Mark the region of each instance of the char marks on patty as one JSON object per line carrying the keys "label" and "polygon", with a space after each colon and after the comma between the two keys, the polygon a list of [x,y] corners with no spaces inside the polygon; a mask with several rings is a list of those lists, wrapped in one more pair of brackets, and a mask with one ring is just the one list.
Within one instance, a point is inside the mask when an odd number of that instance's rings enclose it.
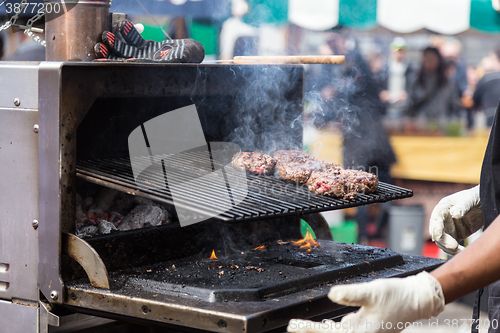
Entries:
{"label": "char marks on patty", "polygon": [[357,193],[364,194],[374,193],[378,188],[378,180],[376,176],[370,173],[358,170],[343,170],[339,173],[333,173],[326,170],[313,171],[307,183],[310,191],[320,194],[333,197],[341,197],[345,199],[354,199]]}
{"label": "char marks on patty", "polygon": [[264,154],[261,152],[241,152],[233,155],[232,162],[233,166],[238,169],[251,172],[255,174],[266,174],[268,175],[273,173],[276,165],[276,161],[268,155]]}
{"label": "char marks on patty", "polygon": [[340,173],[341,169],[340,165],[334,163],[318,160],[309,159],[302,162],[283,163],[279,165],[278,175],[281,179],[301,183],[306,183],[311,175],[312,172],[320,170],[321,171],[327,171],[333,174]]}
{"label": "char marks on patty", "polygon": [[354,199],[357,194],[368,194],[376,192],[378,188],[378,178],[373,174],[358,170],[344,169],[338,164],[311,158],[307,153],[297,150],[279,150],[274,155],[274,159],[267,155],[260,152],[241,152],[234,155],[232,161],[233,166],[238,169],[258,174],[270,175],[274,173],[275,168],[278,167],[278,175],[281,179],[295,182],[308,185],[309,190],[315,193],[327,196],[346,199]]}

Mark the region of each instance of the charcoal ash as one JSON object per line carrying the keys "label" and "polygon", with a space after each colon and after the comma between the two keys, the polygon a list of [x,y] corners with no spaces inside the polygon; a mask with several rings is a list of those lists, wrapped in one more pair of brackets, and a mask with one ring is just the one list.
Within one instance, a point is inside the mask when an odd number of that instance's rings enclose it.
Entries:
{"label": "charcoal ash", "polygon": [[107,234],[121,230],[129,230],[166,224],[173,220],[175,212],[171,207],[143,198],[135,196],[122,192],[107,188],[87,190],[82,194],[86,193],[92,195],[85,197],[79,193],[76,195],[76,235],[80,237],[86,237]]}
{"label": "charcoal ash", "polygon": [[113,223],[105,220],[101,220],[97,226],[97,234],[109,234],[113,231],[114,231],[118,230]]}
{"label": "charcoal ash", "polygon": [[115,211],[113,211],[109,216],[108,221],[112,223],[115,227],[119,225],[124,218],[125,217],[121,214]]}
{"label": "charcoal ash", "polygon": [[77,226],[76,231],[76,236],[81,238],[90,236],[94,236],[96,235],[98,231],[98,227],[97,226],[92,224],[93,225],[89,225],[81,226],[79,229]]}
{"label": "charcoal ash", "polygon": [[168,221],[168,216],[169,215],[165,216],[165,210],[160,207],[151,205],[139,205],[134,208],[122,221],[118,226],[118,230],[131,230],[145,227],[146,226],[156,226],[164,224]]}

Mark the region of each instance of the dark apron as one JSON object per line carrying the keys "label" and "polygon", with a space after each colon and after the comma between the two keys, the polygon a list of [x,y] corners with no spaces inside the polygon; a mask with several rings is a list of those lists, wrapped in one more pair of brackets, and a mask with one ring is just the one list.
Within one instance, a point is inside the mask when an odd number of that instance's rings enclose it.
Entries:
{"label": "dark apron", "polygon": [[[499,107],[497,107],[496,114],[482,166],[480,184],[480,199],[485,221],[485,227],[489,226],[499,214],[500,200],[500,123],[497,118]],[[500,280],[489,286],[488,314],[490,322],[496,320],[498,324],[500,320]],[[500,327],[494,329],[490,324],[489,333],[500,333]],[[497,327],[497,325],[492,326]]]}
{"label": "dark apron", "polygon": [[[491,323],[488,332],[491,333],[496,333],[500,332],[500,281],[497,281],[489,286],[488,311],[488,315],[490,322],[495,324],[493,326]],[[483,324],[481,327],[485,327]],[[492,327],[498,327],[495,329]],[[496,322],[492,321],[495,320]],[[484,319],[483,322],[484,324]]]}

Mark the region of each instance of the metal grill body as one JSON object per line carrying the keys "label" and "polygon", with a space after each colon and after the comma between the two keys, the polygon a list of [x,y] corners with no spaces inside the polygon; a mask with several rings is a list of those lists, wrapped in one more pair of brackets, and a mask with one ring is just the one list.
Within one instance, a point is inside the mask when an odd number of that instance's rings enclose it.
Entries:
{"label": "metal grill body", "polygon": [[[331,303],[326,297],[330,284],[346,283],[345,277],[350,274],[349,282],[367,281],[376,278],[407,275],[439,265],[442,261],[417,257],[401,256],[391,251],[373,253],[373,248],[338,244],[327,240],[309,256],[287,245],[277,247],[277,239],[286,242],[300,238],[300,219],[318,212],[412,196],[410,191],[383,183],[375,194],[359,195],[353,200],[336,199],[313,194],[304,187],[269,176],[246,175],[246,193],[242,201],[200,223],[180,228],[177,223],[83,239],[74,236],[76,215],[76,194],[79,184],[96,184],[170,205],[176,200],[162,175],[161,164],[153,163],[139,181],[132,173],[127,144],[128,134],[149,119],[191,104],[196,105],[206,142],[233,142],[246,151],[272,152],[281,149],[302,149],[302,110],[304,71],[301,66],[229,65],[181,65],[43,62],[39,64],[2,64],[0,70],[2,76],[35,80],[37,84],[5,84],[0,94],[1,151],[9,162],[0,165],[0,173],[8,178],[0,205],[0,226],[8,237],[0,237],[0,318],[14,319],[1,324],[11,332],[47,331],[49,325],[63,325],[51,307],[113,319],[140,321],[149,325],[183,326],[210,331],[236,331],[261,332],[284,326],[290,318],[306,317],[314,319],[337,316],[353,310]],[[222,266],[233,260],[239,264],[265,268],[264,272],[249,270],[248,280],[269,279],[266,286],[249,285],[246,291],[239,285],[213,283],[214,289],[206,288],[186,276],[196,267],[206,268],[203,257],[213,249],[220,253]],[[195,186],[185,185],[176,204],[196,214],[205,215],[223,204],[217,197],[200,196],[195,189],[204,185],[201,181]],[[336,247],[338,252],[355,251],[359,260],[341,263],[328,250]],[[295,281],[291,288],[280,280],[279,269],[296,277],[302,274],[307,277],[303,283]],[[198,156],[182,156],[180,160],[170,159],[173,166],[201,165]],[[109,280],[109,289],[92,287],[89,272]],[[166,268],[176,265],[185,267],[175,279]],[[252,249],[258,245],[267,245],[268,252],[255,255]],[[219,279],[217,267],[206,280]],[[233,231],[232,243],[228,243],[226,229]],[[231,188],[232,198],[243,193]],[[183,282],[190,283],[187,294],[183,289]],[[186,174],[197,174],[196,167]],[[222,166],[205,166],[214,170]]]}

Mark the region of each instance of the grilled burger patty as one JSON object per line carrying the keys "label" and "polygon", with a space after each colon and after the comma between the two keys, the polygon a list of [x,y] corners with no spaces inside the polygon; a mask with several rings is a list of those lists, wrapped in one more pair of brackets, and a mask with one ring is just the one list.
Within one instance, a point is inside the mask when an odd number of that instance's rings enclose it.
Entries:
{"label": "grilled burger patty", "polygon": [[374,174],[358,170],[353,170],[347,169],[342,172],[348,184],[356,184],[357,188],[357,193],[363,193],[368,194],[373,193],[377,191],[379,182],[377,178]]}
{"label": "grilled burger patty", "polygon": [[309,190],[315,193],[324,195],[332,197],[341,197],[344,195],[344,191],[345,179],[338,174],[333,174],[326,172],[322,170],[318,170],[312,172],[309,179],[307,183]]}
{"label": "grilled burger patty", "polygon": [[274,153],[273,157],[276,161],[278,168],[281,164],[292,163],[303,163],[309,160],[309,154],[299,150],[279,150]]}
{"label": "grilled burger patty", "polygon": [[328,170],[319,170],[311,173],[311,175],[307,183],[309,190],[315,193],[333,197],[342,197],[345,199],[354,199],[357,193],[374,193],[378,188],[378,180],[376,176],[370,173],[357,170],[343,170],[339,173],[333,173]]}
{"label": "grilled burger patty", "polygon": [[233,154],[232,163],[235,168],[251,172],[255,174],[272,174],[275,168],[276,162],[272,157],[261,152],[258,153],[254,152],[241,152],[234,155]]}
{"label": "grilled burger patty", "polygon": [[235,168],[251,172],[255,174],[264,174],[269,175],[273,173],[277,165],[279,166],[278,171],[278,175],[281,179],[301,183],[307,183],[309,190],[315,193],[337,198],[352,199],[359,193],[374,193],[378,188],[378,178],[373,174],[358,170],[344,169],[338,164],[330,162],[310,158],[308,154],[304,152],[296,150],[281,150],[274,153],[275,159],[261,152],[257,153],[253,152],[241,152],[234,155],[232,159],[232,163]]}
{"label": "grilled burger patty", "polygon": [[280,164],[278,171],[278,175],[281,179],[301,183],[307,183],[311,173],[317,170],[329,170],[330,173],[334,174],[336,170],[340,174],[341,168],[339,164],[318,160],[308,159],[307,161],[301,162],[284,163]]}

